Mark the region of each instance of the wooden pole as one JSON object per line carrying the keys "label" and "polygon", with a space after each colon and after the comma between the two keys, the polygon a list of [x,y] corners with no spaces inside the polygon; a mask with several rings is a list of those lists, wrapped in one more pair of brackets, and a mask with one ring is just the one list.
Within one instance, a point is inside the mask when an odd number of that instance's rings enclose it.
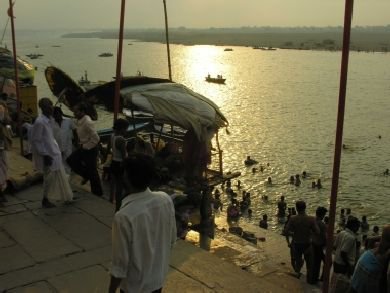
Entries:
{"label": "wooden pole", "polygon": [[166,0],[163,0],[164,9],[165,21],[165,31],[166,37],[167,51],[168,61],[169,79],[172,81],[171,61],[170,54],[169,38],[168,29],[168,20],[166,4]]}
{"label": "wooden pole", "polygon": [[347,79],[349,55],[351,25],[353,8],[353,0],[346,0],[345,3],[344,29],[343,38],[343,43],[340,80],[339,97],[337,121],[335,147],[331,193],[329,215],[329,222],[327,232],[327,238],[326,255],[324,269],[323,292],[328,293],[329,289],[330,273],[332,262],[332,257],[336,211],[337,197],[340,167],[342,144],[345,107]]}
{"label": "wooden pole", "polygon": [[21,110],[19,83],[18,69],[17,64],[16,43],[15,33],[14,18],[13,7],[14,3],[12,3],[12,0],[9,0],[9,8],[8,13],[11,20],[12,41],[13,49],[14,72],[15,78],[16,93],[17,109],[17,126],[18,132],[20,139],[20,149],[21,155],[24,155],[23,150],[23,135],[22,135],[20,114]]}
{"label": "wooden pole", "polygon": [[120,20],[119,41],[117,53],[116,77],[115,86],[114,107],[114,123],[117,119],[119,110],[120,94],[120,86],[122,77],[121,74],[122,55],[123,43],[123,33],[125,9],[125,0],[121,0],[121,7]]}

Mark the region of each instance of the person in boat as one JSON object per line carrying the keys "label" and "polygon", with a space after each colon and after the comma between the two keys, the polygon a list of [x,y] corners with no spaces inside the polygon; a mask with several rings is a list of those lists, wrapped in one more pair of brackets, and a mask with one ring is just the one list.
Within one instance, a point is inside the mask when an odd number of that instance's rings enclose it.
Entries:
{"label": "person in boat", "polygon": [[384,171],[384,175],[389,175],[390,173],[388,172],[390,172],[388,168]]}
{"label": "person in boat", "polygon": [[283,196],[282,195],[279,202],[278,200],[277,206],[278,210],[277,215],[279,217],[285,217],[286,213],[286,211],[287,205],[285,201],[285,197]]}
{"label": "person in boat", "polygon": [[69,166],[66,162],[67,158],[71,155],[73,148],[73,141],[75,126],[72,120],[64,116],[61,108],[56,106],[53,110],[53,119],[54,117],[53,126],[53,133],[58,145],[59,145],[61,152],[64,167],[67,174],[70,174],[71,170]]}
{"label": "person in boat", "polygon": [[272,179],[273,178],[269,177],[268,176],[266,184],[270,186],[272,186],[273,182],[272,184]]}
{"label": "person in boat", "polygon": [[259,162],[257,162],[257,161],[253,159],[249,156],[247,156],[246,160],[244,162],[245,165],[248,166],[253,165]]}
{"label": "person in boat", "polygon": [[263,219],[259,221],[259,227],[264,229],[268,229],[268,221],[267,223],[268,218],[267,214],[263,214],[262,218]]}
{"label": "person in boat", "polygon": [[126,143],[125,135],[129,124],[128,120],[120,118],[114,122],[113,128],[114,132],[111,138],[109,145],[109,149],[111,150],[112,158],[110,166],[111,178],[111,187],[110,202],[115,198],[115,211],[118,211],[120,209],[122,201],[123,185],[123,173],[124,175],[123,163],[127,156]]}
{"label": "person in boat", "polygon": [[295,184],[295,180],[294,175],[291,175],[289,180],[289,184],[294,185]]}
{"label": "person in boat", "polygon": [[303,179],[307,178],[307,173],[308,172],[304,171],[302,173],[302,178],[305,178]]}
{"label": "person in boat", "polygon": [[316,181],[312,181],[312,184],[311,185],[313,189],[316,188]]}

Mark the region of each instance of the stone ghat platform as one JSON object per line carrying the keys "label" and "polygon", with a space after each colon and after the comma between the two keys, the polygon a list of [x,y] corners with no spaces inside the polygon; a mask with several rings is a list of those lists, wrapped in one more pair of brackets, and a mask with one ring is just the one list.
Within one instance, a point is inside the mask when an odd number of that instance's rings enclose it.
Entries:
{"label": "stone ghat platform", "polygon": [[[41,209],[42,189],[41,184],[30,184],[39,180],[39,173],[34,181],[29,179],[34,173],[30,161],[20,157],[16,151],[10,152],[11,174],[20,174],[20,186],[13,195],[7,195],[8,202],[0,206],[0,292],[14,293],[27,292],[67,292],[78,293],[107,292],[108,288],[111,251],[111,223],[115,208],[107,199],[94,196],[89,191],[87,185],[79,186],[80,178],[71,178],[72,186],[78,199],[71,205],[63,205],[57,202],[57,208]],[[210,252],[199,248],[197,240],[198,235],[195,231],[190,233],[187,241],[179,240],[174,248],[170,263],[170,270],[163,292],[319,292],[319,288],[311,287],[292,276],[288,253],[284,239],[280,235],[251,226],[241,226],[246,230],[255,231],[256,237],[266,238],[255,245],[226,231],[227,225],[222,214],[216,221],[217,226],[216,237],[212,242]],[[28,172],[27,180],[23,181],[24,172]]]}

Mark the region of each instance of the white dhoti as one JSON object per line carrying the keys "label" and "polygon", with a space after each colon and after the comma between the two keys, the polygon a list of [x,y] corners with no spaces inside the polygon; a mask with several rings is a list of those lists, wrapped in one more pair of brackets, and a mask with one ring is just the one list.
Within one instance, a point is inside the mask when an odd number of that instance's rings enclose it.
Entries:
{"label": "white dhoti", "polygon": [[50,168],[45,168],[43,175],[43,195],[48,198],[52,200],[71,201],[73,198],[73,192],[69,183],[68,176],[65,171],[63,165],[59,169],[55,170],[50,170]]}

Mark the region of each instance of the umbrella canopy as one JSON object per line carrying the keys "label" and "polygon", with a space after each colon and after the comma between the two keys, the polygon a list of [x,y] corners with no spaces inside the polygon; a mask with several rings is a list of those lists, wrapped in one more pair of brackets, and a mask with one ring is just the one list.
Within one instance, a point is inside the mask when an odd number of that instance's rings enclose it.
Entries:
{"label": "umbrella canopy", "polygon": [[[155,122],[171,124],[179,126],[187,130],[193,129],[199,139],[206,140],[208,131],[212,128],[216,129],[228,126],[228,121],[219,109],[217,105],[207,98],[191,90],[183,85],[162,79],[143,77],[127,77],[121,83],[121,108],[127,108],[139,110],[153,114]],[[112,99],[116,82],[111,82],[95,88],[85,93],[87,99],[98,103],[105,104],[110,103],[108,109],[112,109]]]}
{"label": "umbrella canopy", "polygon": [[[84,91],[72,78],[68,76],[65,72],[58,68],[53,66],[50,66],[45,69],[45,76],[49,86],[54,96],[58,98],[60,102],[65,104],[70,110],[77,104],[81,102],[87,102],[84,98]],[[97,120],[97,114],[96,110],[91,103],[87,104],[87,113],[93,120]]]}
{"label": "umbrella canopy", "polygon": [[[115,81],[112,81],[98,86],[86,92],[85,95],[86,99],[90,102],[96,104],[104,105],[107,111],[113,111],[115,91]],[[121,89],[134,86],[141,85],[156,83],[171,83],[171,81],[166,79],[155,78],[142,76],[136,76],[134,77],[126,77],[122,78],[120,85]],[[123,102],[121,97],[120,106],[120,110],[124,109],[123,108]]]}

